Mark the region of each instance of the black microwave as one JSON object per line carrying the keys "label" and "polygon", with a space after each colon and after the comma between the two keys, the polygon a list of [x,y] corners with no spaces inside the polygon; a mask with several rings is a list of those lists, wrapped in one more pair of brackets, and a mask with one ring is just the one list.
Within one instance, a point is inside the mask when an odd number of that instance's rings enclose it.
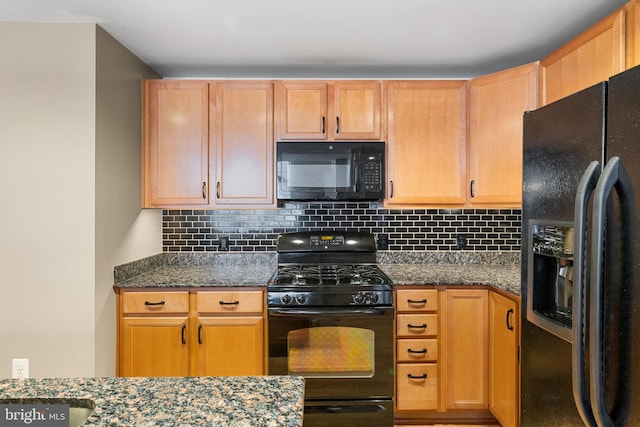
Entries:
{"label": "black microwave", "polygon": [[384,199],[385,146],[384,142],[277,142],[277,200],[286,200],[374,201]]}

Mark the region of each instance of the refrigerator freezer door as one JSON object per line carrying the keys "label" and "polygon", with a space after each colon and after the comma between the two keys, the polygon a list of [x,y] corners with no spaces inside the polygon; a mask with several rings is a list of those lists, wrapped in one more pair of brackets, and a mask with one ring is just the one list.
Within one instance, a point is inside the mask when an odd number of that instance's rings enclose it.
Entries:
{"label": "refrigerator freezer door", "polygon": [[[521,298],[523,307],[527,307],[527,293],[529,285],[527,281],[529,241],[528,225],[533,219],[544,223],[544,220],[573,222],[575,199],[578,185],[584,172],[592,161],[603,162],[606,83],[602,83],[524,115],[522,242],[522,265]],[[551,425],[584,426],[574,402],[572,387],[572,348],[570,343],[542,329],[528,321],[526,316],[527,310],[522,310],[521,361],[521,426],[546,427]]]}

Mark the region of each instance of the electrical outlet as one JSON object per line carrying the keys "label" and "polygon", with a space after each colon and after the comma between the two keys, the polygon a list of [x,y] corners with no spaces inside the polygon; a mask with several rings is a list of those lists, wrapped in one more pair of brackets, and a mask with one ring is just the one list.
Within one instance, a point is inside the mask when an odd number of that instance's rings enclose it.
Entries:
{"label": "electrical outlet", "polygon": [[29,359],[25,358],[13,358],[12,361],[12,378],[29,378]]}
{"label": "electrical outlet", "polygon": [[219,243],[219,251],[228,251],[229,249],[229,237],[227,236],[220,236]]}
{"label": "electrical outlet", "polygon": [[466,249],[467,247],[467,239],[465,235],[459,234],[456,237],[456,249]]}
{"label": "electrical outlet", "polygon": [[382,250],[388,250],[388,235],[386,234],[378,234],[377,237],[377,249]]}

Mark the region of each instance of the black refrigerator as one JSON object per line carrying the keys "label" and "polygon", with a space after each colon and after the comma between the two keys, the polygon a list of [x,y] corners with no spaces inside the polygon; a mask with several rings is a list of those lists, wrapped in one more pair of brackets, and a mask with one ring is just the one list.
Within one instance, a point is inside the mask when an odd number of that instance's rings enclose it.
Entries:
{"label": "black refrigerator", "polygon": [[640,426],[640,67],[636,67],[591,87],[524,115],[522,236],[521,426]]}

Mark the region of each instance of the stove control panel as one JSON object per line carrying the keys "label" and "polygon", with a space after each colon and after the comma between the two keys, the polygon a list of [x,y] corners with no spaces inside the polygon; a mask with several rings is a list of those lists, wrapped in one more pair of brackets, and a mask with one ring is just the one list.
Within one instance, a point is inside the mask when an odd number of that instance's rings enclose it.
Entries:
{"label": "stove control panel", "polygon": [[321,307],[354,306],[375,306],[392,305],[392,293],[385,291],[336,292],[311,292],[307,293],[292,291],[268,291],[268,307],[295,307],[306,306]]}

